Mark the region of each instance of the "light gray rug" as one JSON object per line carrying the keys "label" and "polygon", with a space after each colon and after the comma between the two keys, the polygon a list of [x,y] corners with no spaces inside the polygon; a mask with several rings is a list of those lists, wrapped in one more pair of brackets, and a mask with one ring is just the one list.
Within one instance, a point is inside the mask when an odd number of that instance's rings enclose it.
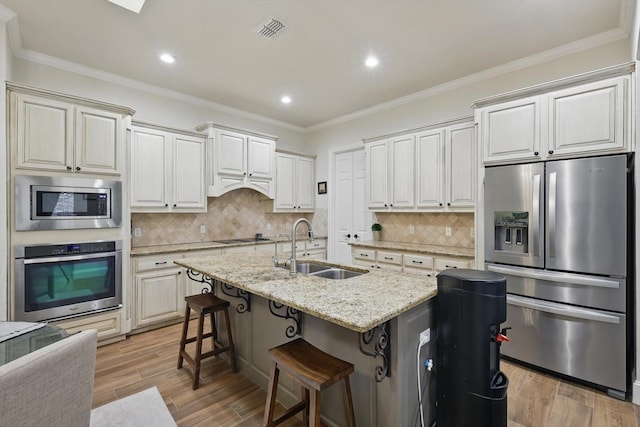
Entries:
{"label": "light gray rug", "polygon": [[176,424],[156,387],[152,387],[143,391],[109,403],[92,410],[90,424],[91,427],[141,427],[147,426],[160,427],[176,427]]}

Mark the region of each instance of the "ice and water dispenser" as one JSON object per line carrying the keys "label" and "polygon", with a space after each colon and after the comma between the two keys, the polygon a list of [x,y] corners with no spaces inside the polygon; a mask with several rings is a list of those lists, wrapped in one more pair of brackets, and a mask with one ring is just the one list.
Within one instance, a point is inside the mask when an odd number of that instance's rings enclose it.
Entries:
{"label": "ice and water dispenser", "polygon": [[528,242],[529,212],[509,212],[494,212],[494,249],[500,251],[506,251],[528,254]]}
{"label": "ice and water dispenser", "polygon": [[438,294],[436,301],[438,321],[436,341],[436,427],[501,427],[507,425],[507,396],[508,378],[500,369],[500,347],[502,342],[508,340],[505,329],[501,329],[501,323],[506,322],[506,281],[504,277],[493,272],[461,269],[450,269],[440,273],[437,278]]}

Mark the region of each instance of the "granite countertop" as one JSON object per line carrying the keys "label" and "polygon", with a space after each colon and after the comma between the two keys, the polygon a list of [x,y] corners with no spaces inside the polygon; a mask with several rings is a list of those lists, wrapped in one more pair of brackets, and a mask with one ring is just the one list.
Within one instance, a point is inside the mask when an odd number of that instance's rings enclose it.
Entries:
{"label": "granite countertop", "polygon": [[[274,245],[274,239],[269,240],[243,242],[223,243],[216,241],[196,242],[192,243],[174,244],[148,246],[140,247],[131,247],[131,256],[158,255],[180,252],[184,252],[231,247],[261,245]],[[284,243],[291,241],[285,238],[280,238],[278,243]],[[298,238],[297,242],[307,241],[307,238]],[[316,239],[326,239],[326,236],[316,236]]]}
{"label": "granite countertop", "polygon": [[[273,267],[270,254],[231,254],[212,257],[188,258],[174,261],[176,264],[221,281],[256,295],[266,298],[357,332],[365,332],[436,296],[437,286],[435,278],[381,270],[372,270],[363,275],[347,279],[335,280],[312,276],[299,275],[291,276],[287,269]],[[320,261],[309,261],[361,271],[368,271],[361,268]]]}
{"label": "granite countertop", "polygon": [[365,241],[350,243],[352,246],[375,249],[382,249],[408,251],[412,252],[438,255],[455,256],[473,258],[475,257],[475,250],[472,248],[467,248],[422,244],[397,242],[380,240],[382,241]]}

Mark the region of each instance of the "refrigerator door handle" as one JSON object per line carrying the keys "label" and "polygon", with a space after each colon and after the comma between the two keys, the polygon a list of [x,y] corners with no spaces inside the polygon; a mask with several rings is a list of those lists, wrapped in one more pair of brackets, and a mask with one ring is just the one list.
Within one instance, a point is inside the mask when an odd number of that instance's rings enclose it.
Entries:
{"label": "refrigerator door handle", "polygon": [[573,274],[549,272],[513,267],[507,267],[489,264],[486,267],[488,271],[492,271],[498,273],[539,280],[555,282],[574,285],[619,289],[621,284],[617,281],[604,278],[599,278],[587,276],[578,276]]}
{"label": "refrigerator door handle", "polygon": [[620,324],[621,320],[620,317],[592,310],[584,309],[572,306],[566,306],[547,302],[540,300],[534,300],[513,295],[507,295],[507,304],[514,305],[530,309],[573,318],[596,321],[615,324]]}
{"label": "refrigerator door handle", "polygon": [[548,215],[548,257],[556,257],[556,212],[557,208],[556,204],[557,182],[557,173],[552,171],[549,175],[549,182]]}
{"label": "refrigerator door handle", "polygon": [[541,257],[541,245],[542,237],[540,234],[542,230],[540,226],[540,212],[541,204],[540,206],[541,192],[541,178],[540,174],[536,174],[533,176],[532,219],[533,248],[534,256]]}

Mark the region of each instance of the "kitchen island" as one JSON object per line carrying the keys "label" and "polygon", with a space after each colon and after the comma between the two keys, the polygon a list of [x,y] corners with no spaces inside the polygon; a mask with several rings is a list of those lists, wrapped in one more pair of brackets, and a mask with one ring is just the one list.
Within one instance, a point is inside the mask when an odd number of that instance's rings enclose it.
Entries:
{"label": "kitchen island", "polygon": [[[419,416],[417,392],[416,358],[420,333],[435,325],[431,299],[436,295],[436,279],[380,270],[370,271],[350,266],[342,266],[325,262],[320,263],[361,271],[365,274],[347,279],[336,280],[306,275],[291,275],[287,269],[274,267],[269,254],[234,254],[212,257],[180,259],[175,262],[187,269],[192,280],[202,281],[206,290],[213,284],[217,295],[230,301],[236,309],[232,311],[232,324],[240,369],[262,387],[266,388],[271,363],[266,350],[290,340],[297,334],[328,353],[355,364],[356,370],[351,379],[357,424],[371,426],[395,426],[414,425]],[[330,425],[343,425],[340,387],[334,387],[322,393],[323,419]],[[299,391],[292,381],[282,380],[277,399],[290,406],[299,397]],[[420,350],[420,359],[433,358],[433,343],[429,343]],[[425,419],[431,418],[430,404],[425,404]],[[426,394],[434,385],[429,380]],[[421,369],[422,380],[429,376]]]}

